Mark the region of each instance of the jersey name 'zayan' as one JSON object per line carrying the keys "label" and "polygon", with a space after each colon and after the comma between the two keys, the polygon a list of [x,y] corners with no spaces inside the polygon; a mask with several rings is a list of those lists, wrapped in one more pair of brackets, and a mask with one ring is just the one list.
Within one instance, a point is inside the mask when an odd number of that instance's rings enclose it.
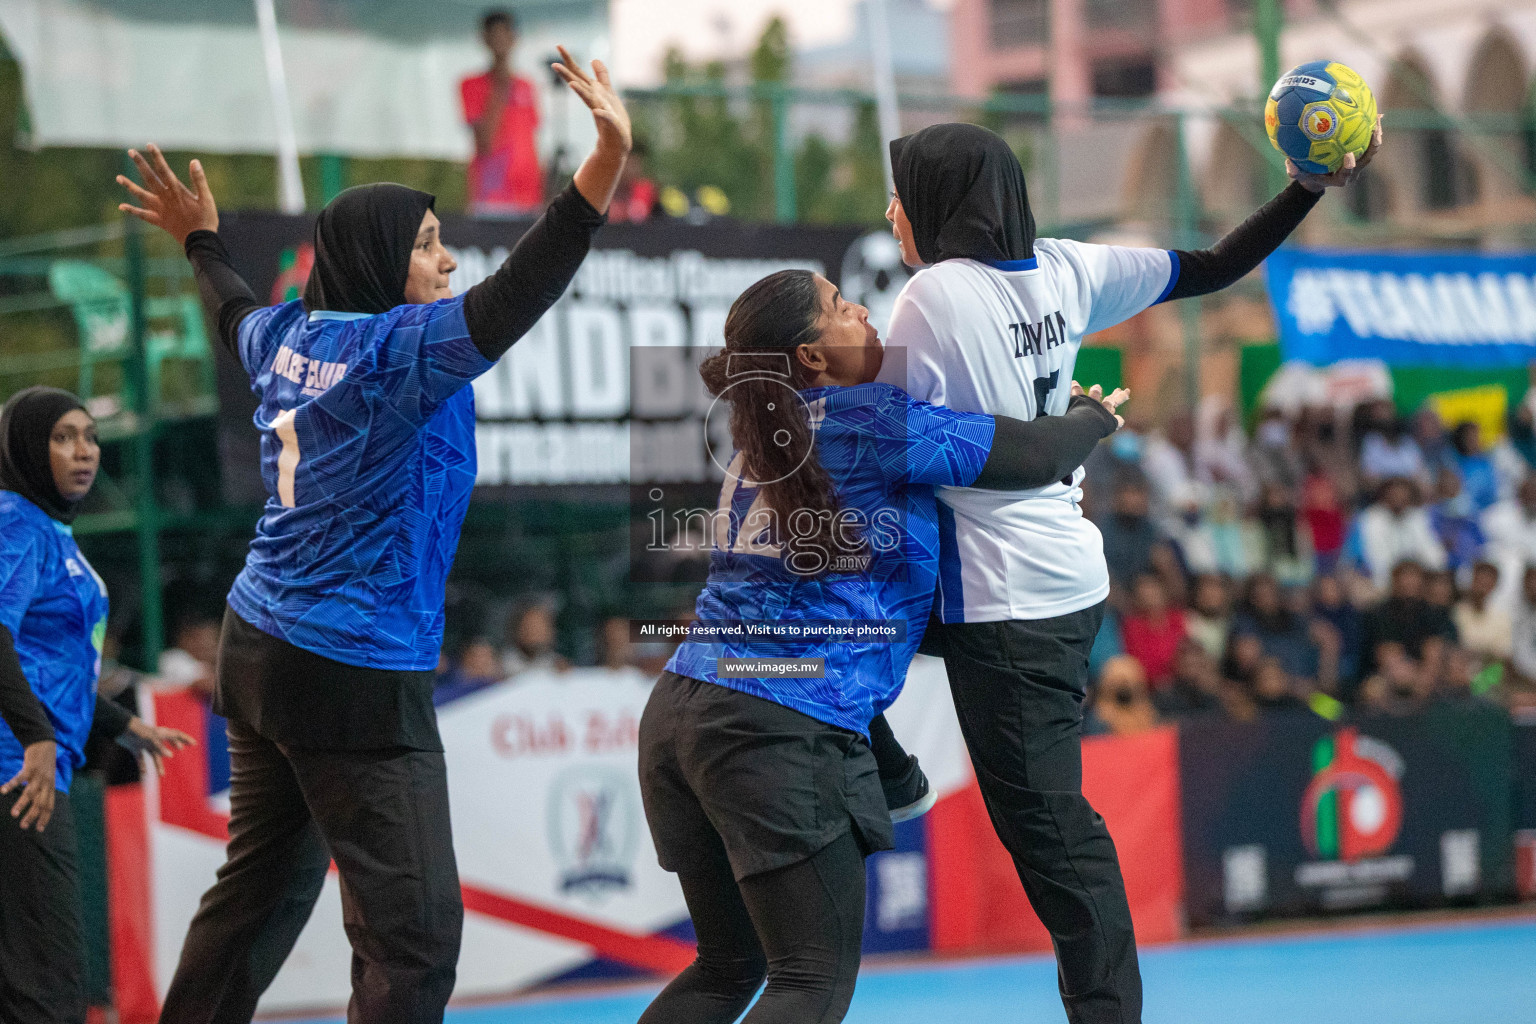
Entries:
{"label": "jersey name 'zayan'", "polygon": [[[1167,297],[1178,278],[1178,257],[1168,250],[1087,244],[1057,239],[1037,239],[1032,259],[985,263],[970,259],[947,259],[914,275],[896,301],[890,328],[891,347],[879,379],[903,387],[917,399],[961,411],[994,413],[1026,420],[1065,413],[1082,336],[1111,327]],[[1108,597],[1109,583],[1099,531],[1080,511],[1082,468],[1066,480],[1024,492],[950,487],[938,488],[941,549],[936,614],[949,623],[1049,618],[1088,608]]]}

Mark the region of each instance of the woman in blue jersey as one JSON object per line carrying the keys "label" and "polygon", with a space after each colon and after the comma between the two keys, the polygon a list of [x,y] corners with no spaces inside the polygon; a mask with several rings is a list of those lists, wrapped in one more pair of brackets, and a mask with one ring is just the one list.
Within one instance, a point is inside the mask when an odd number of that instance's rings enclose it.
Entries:
{"label": "woman in blue jersey", "polygon": [[[1081,791],[1080,725],[1090,650],[1102,621],[1110,584],[1100,533],[1081,513],[1081,472],[1042,488],[940,489],[941,568],[931,645],[943,653],[957,713],[993,826],[1012,856],[1028,899],[1055,941],[1061,998],[1073,1024],[1135,1024],[1141,1020],[1142,992],[1131,916],[1112,837]],[[1082,339],[1161,302],[1211,293],[1241,279],[1287,238],[1330,186],[1343,185],[1373,158],[1381,139],[1379,125],[1369,150],[1331,176],[1307,175],[1288,165],[1295,182],[1208,250],[1176,251],[1037,239],[1023,171],[1004,139],[973,124],[939,124],[890,143],[895,193],[888,212],[906,264],[922,268],[906,284],[893,309],[889,340],[906,354],[901,368],[881,375],[921,399],[961,409],[1049,420],[1067,407],[1061,384],[1071,378]]]}
{"label": "woman in blue jersey", "polygon": [[[1065,415],[1036,423],[953,411],[914,401],[898,388],[873,382],[882,362],[881,344],[864,308],[843,299],[829,281],[805,271],[783,271],[752,285],[734,303],[725,326],[726,349],[700,366],[707,388],[729,404],[734,453],[719,497],[708,581],[697,603],[697,619],[652,692],[640,726],[640,774],[646,813],[662,866],[678,873],[698,939],[698,959],[661,992],[642,1018],[643,1024],[710,1024],[737,1020],[766,976],[768,985],[745,1021],[755,1024],[816,1024],[841,1020],[849,1005],[859,962],[864,906],[864,856],[891,846],[891,822],[868,737],[872,722],[898,695],[932,604],[939,548],[933,486],[1036,486],[1071,473],[1118,421],[1112,410],[1125,396],[1079,396]],[[860,627],[888,633],[833,637],[822,630]]]}
{"label": "woman in blue jersey", "polygon": [[354,952],[351,1021],[439,1021],[454,983],[462,923],[462,904],[452,844],[444,759],[430,694],[443,631],[444,587],[476,475],[472,379],[487,371],[565,291],[602,223],[631,143],[628,117],[600,61],[587,75],[562,48],[557,70],[591,110],[597,127],[597,146],[495,274],[455,298],[448,285],[455,263],[443,244],[431,196],[392,183],[349,188],[321,211],[314,229],[315,263],[303,299],[263,309],[232,268],[217,234],[217,211],[199,163],[191,163],[192,189],[181,184],[157,150],[133,155],[144,184],[118,179],[138,203],[121,208],[169,231],[184,246],[220,339],[248,374],[260,402],[255,418],[269,498],[243,570],[229,594],[216,679],[214,708],[229,719],[231,809],[229,855],[191,925],[161,1019],[167,1022],[247,1020],[303,928],[333,858],[340,872],[344,919]]}
{"label": "woman in blue jersey", "polygon": [[193,741],[181,731],[149,726],[114,703],[98,698],[96,690],[108,609],[107,590],[74,541],[70,525],[98,470],[100,455],[94,422],[74,395],[53,388],[33,387],[13,395],[0,414],[0,781],[0,794],[18,794],[0,803],[8,813],[0,816],[0,1020],[13,1024],[84,1022],[85,1006],[82,979],[84,963],[74,829],[68,793],[74,773],[84,762],[84,746],[93,724],[131,750],[146,752],[156,762]]}

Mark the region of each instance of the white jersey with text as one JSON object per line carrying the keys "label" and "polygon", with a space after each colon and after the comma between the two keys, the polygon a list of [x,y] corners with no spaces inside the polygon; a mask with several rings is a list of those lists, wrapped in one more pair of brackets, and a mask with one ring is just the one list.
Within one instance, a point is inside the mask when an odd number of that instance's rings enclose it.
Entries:
{"label": "white jersey with text", "polygon": [[[893,311],[881,380],[904,387],[915,398],[961,411],[990,413],[1024,420],[1065,413],[1082,336],[1113,326],[1167,297],[1178,277],[1177,257],[1168,250],[1097,245],[1057,239],[1037,239],[1032,259],[992,263],[963,259],[945,260],[914,275],[899,295]],[[1080,510],[1082,468],[1070,478],[1036,489],[1017,491],[940,487],[940,579],[935,611],[945,623],[1050,618],[1090,607],[1106,597],[1110,588],[1100,533]]]}

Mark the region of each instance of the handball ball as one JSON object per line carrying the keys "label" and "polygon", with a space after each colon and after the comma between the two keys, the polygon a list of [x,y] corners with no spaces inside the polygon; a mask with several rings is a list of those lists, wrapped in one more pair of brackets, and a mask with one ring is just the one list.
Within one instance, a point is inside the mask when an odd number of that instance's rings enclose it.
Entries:
{"label": "handball ball", "polygon": [[1298,66],[1280,78],[1268,96],[1265,111],[1265,127],[1272,144],[1303,171],[1324,175],[1340,169],[1346,152],[1361,156],[1370,143],[1377,117],[1377,104],[1371,91],[1359,73],[1336,61],[1314,61]]}

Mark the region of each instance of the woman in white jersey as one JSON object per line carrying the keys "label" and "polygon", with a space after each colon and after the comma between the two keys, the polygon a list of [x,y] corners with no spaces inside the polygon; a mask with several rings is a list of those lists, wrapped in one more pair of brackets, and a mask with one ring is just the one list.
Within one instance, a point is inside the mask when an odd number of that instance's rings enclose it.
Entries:
{"label": "woman in white jersey", "polygon": [[[1109,583],[1099,531],[1081,514],[1081,468],[1056,483],[1022,492],[939,487],[940,580],[927,650],[943,653],[960,721],[993,826],[1013,857],[1026,894],[1054,939],[1062,998],[1072,1024],[1139,1023],[1142,998],[1131,917],[1112,839],[1081,791],[1080,722],[1090,648],[1101,624]],[[1208,251],[1184,252],[1036,239],[1022,169],[1003,139],[974,125],[943,123],[891,144],[896,192],[888,212],[908,266],[931,265],[910,280],[895,304],[881,381],[902,386],[916,399],[961,410],[1030,419],[1064,412],[1081,340],[1162,301],[1213,292],[1242,278],[1285,239],[1330,185],[1342,185],[1375,154],[1381,130],[1361,160],[1326,178],[1288,170],[1298,180]]]}

